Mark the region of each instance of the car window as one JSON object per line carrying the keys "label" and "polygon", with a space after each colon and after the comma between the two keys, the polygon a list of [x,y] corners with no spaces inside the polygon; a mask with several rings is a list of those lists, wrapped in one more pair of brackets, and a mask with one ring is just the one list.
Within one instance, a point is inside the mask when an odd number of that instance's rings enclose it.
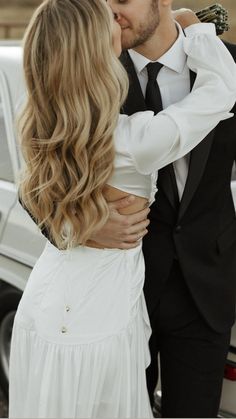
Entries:
{"label": "car window", "polygon": [[6,181],[13,182],[14,181],[14,177],[10,154],[8,146],[6,130],[6,125],[4,120],[3,105],[1,95],[0,96],[0,180],[4,180]]}

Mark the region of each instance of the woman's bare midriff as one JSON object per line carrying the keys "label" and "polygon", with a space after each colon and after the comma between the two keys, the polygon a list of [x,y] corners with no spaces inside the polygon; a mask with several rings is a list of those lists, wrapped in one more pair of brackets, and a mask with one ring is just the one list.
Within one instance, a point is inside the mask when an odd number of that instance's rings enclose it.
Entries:
{"label": "woman's bare midriff", "polygon": [[[123,215],[127,215],[134,214],[142,210],[147,207],[149,203],[147,199],[142,197],[136,196],[133,202],[128,206],[124,208],[119,210],[119,213]],[[105,188],[104,193],[105,199],[106,197],[107,202],[113,202],[126,197],[130,195],[129,194],[125,192],[111,186],[107,185]],[[89,240],[86,244],[86,246],[97,248],[103,248],[103,246],[92,240]]]}

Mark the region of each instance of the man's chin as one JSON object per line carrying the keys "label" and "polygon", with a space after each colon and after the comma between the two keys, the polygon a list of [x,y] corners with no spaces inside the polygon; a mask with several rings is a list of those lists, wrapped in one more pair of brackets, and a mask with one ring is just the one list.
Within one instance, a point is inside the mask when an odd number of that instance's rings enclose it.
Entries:
{"label": "man's chin", "polygon": [[122,39],[122,50],[132,49],[134,45],[134,43],[130,41],[126,40],[123,41]]}
{"label": "man's chin", "polygon": [[132,49],[134,44],[134,41],[128,32],[129,32],[129,28],[122,30],[121,38],[122,50]]}
{"label": "man's chin", "polygon": [[[122,31],[121,42],[122,46],[122,50],[124,50],[133,49],[141,44],[143,43],[138,39],[134,37],[130,36],[128,36],[128,33],[125,34],[124,35]],[[124,31],[128,31],[128,28],[127,30]]]}

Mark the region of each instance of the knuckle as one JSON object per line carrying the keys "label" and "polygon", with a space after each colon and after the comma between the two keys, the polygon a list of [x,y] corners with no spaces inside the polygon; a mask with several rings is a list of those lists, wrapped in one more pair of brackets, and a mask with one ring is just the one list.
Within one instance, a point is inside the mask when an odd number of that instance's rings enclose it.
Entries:
{"label": "knuckle", "polygon": [[124,227],[129,227],[130,223],[129,224],[129,220],[126,216],[124,219],[123,217],[123,222],[122,223]]}
{"label": "knuckle", "polygon": [[147,220],[143,221],[141,225],[140,224],[141,230],[144,230],[145,229],[147,225],[146,221]]}

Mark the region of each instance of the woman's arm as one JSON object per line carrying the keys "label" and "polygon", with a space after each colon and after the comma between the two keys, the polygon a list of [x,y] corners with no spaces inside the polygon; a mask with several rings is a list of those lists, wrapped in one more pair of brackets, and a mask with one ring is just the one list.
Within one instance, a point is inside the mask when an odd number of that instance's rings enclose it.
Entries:
{"label": "woman's arm", "polygon": [[126,129],[127,143],[128,150],[138,171],[144,174],[149,174],[180,158],[189,152],[221,121],[231,116],[229,112],[236,100],[236,66],[230,54],[224,45],[216,35],[214,24],[195,24],[186,29],[186,37],[184,41],[184,49],[188,57],[187,62],[190,69],[198,74],[191,93],[185,97],[182,101],[170,106],[155,116],[150,112],[137,113],[129,117],[126,116],[123,122]]}

